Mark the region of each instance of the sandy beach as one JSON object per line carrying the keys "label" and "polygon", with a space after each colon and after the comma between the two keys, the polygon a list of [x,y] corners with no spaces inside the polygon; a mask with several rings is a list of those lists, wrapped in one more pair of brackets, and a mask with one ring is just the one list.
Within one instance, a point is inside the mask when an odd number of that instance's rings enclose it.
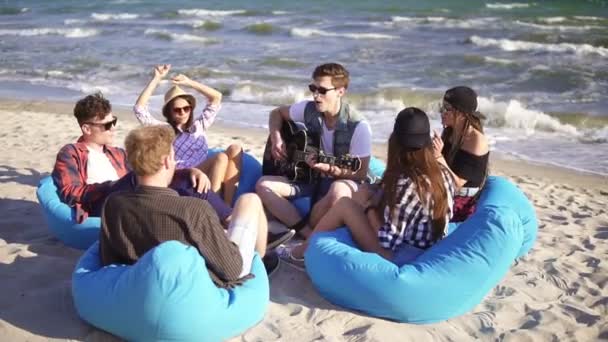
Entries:
{"label": "sandy beach", "polygon": [[[526,163],[493,155],[491,162],[492,174],[506,176],[518,184],[534,203],[539,220],[538,240],[529,254],[516,262],[501,282],[470,313],[441,323],[426,325],[401,324],[367,316],[335,306],[319,296],[305,273],[283,263],[271,279],[271,303],[263,321],[234,341],[429,341],[469,341],[474,339],[508,341],[585,341],[608,340],[608,264],[604,261],[608,254],[608,177],[580,173],[555,167]],[[69,248],[50,235],[38,204],[35,193],[39,179],[51,172],[58,149],[65,144],[76,140],[80,132],[72,113],[73,104],[28,101],[0,100],[0,145],[2,149],[0,174],[0,341],[113,341],[117,339],[80,320],[73,306],[71,295],[71,273],[82,251]],[[224,147],[234,142],[242,144],[249,153],[261,159],[265,139],[265,131],[230,127],[217,123],[209,132],[210,145]],[[122,146],[126,133],[137,125],[128,109],[117,109],[116,113],[119,118],[115,139],[116,145]],[[376,156],[384,158],[385,146],[378,145],[373,148]]]}

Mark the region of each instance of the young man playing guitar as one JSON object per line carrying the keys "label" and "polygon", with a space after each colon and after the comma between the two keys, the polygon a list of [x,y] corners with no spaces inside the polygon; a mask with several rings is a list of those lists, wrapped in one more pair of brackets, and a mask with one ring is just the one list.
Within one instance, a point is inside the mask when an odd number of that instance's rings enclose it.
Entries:
{"label": "young man playing guitar", "polygon": [[[276,218],[290,228],[295,230],[305,239],[311,234],[311,229],[337,200],[342,197],[352,197],[357,190],[360,183],[366,179],[371,153],[371,130],[369,125],[362,117],[351,111],[348,104],[342,101],[349,84],[349,73],[341,64],[329,63],[318,66],[314,71],[309,89],[313,96],[313,101],[304,101],[288,106],[282,106],[270,111],[269,125],[272,159],[283,160],[287,157],[285,143],[280,133],[284,120],[291,120],[305,125],[309,135],[314,136],[319,143],[319,149],[326,154],[338,157],[349,155],[359,158],[361,167],[356,171],[324,163],[317,163],[313,157],[306,160],[312,168],[323,175],[314,182],[292,182],[283,176],[263,176],[256,185],[256,190],[267,210]],[[309,218],[302,218],[288,199],[311,195],[314,203]]]}

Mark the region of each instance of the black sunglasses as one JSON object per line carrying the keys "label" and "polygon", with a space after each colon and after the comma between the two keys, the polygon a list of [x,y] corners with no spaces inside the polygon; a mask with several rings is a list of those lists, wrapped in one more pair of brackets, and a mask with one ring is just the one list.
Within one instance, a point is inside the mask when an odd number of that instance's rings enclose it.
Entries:
{"label": "black sunglasses", "polygon": [[332,88],[329,88],[319,87],[313,84],[309,84],[308,87],[309,89],[313,94],[317,92],[321,95],[324,95],[329,91],[337,89],[336,87]]}
{"label": "black sunglasses", "polygon": [[85,124],[88,124],[94,126],[101,126],[103,127],[105,131],[109,130],[113,127],[116,126],[118,118],[116,117],[111,121],[103,123],[99,123],[85,122]]}

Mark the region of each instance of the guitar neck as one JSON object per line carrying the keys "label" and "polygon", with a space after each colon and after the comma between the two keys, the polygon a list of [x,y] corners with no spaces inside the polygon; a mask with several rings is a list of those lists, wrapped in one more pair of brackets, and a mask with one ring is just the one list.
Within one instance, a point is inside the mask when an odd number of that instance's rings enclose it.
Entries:
{"label": "guitar neck", "polygon": [[360,162],[359,158],[353,157],[349,157],[337,158],[337,157],[320,153],[307,152],[296,150],[293,157],[295,162],[305,162],[309,155],[316,155],[318,163],[323,163],[349,169],[355,172],[359,167]]}

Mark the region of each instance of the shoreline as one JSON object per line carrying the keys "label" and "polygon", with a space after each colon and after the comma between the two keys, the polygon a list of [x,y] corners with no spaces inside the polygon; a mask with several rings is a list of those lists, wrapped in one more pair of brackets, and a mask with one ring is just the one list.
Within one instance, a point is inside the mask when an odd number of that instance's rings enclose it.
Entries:
{"label": "shoreline", "polygon": [[[601,175],[596,173],[572,169],[549,164],[537,163],[527,160],[512,157],[493,151],[490,158],[490,168],[491,174],[504,175],[512,177],[531,177],[539,179],[550,179],[556,183],[569,184],[573,186],[584,187],[599,187],[608,191],[608,176]],[[8,111],[24,111],[71,115],[74,103],[60,101],[38,100],[28,100],[0,98],[0,109]],[[265,129],[254,127],[241,127],[221,122],[221,113],[218,120],[209,131],[213,133],[231,137],[235,141],[244,140],[242,144],[245,150],[248,150],[247,140],[253,140],[258,143],[267,141],[267,133]],[[122,106],[114,106],[113,112],[121,120],[133,123],[137,122],[129,107]],[[384,160],[386,153],[386,143],[373,143],[372,152],[375,157]],[[213,145],[213,139],[210,139],[210,145]]]}
{"label": "shoreline", "polygon": [[[397,323],[355,312],[333,305],[321,297],[306,274],[284,262],[270,279],[270,301],[263,321],[240,336],[229,340],[300,341],[325,340],[390,340],[397,336],[407,336],[403,340],[415,341],[433,339],[448,340],[523,340],[536,342],[549,340],[588,341],[608,336],[608,327],[605,315],[608,310],[606,283],[608,279],[608,264],[600,262],[608,252],[608,218],[606,208],[608,193],[605,177],[588,176],[558,169],[493,158],[493,174],[506,175],[524,192],[534,206],[539,226],[535,244],[530,252],[512,264],[510,269],[480,303],[463,315],[448,320],[427,325]],[[65,144],[74,141],[81,133],[71,114],[73,104],[59,104],[43,101],[20,102],[0,101],[2,117],[5,121],[0,130],[0,144],[4,146],[3,163],[0,167],[0,258],[0,275],[4,281],[0,282],[0,340],[21,341],[118,341],[110,335],[93,327],[80,319],[74,307],[70,284],[74,268],[83,252],[66,247],[50,232],[36,196],[37,183],[52,169],[58,150]],[[267,133],[262,129],[246,129],[218,124],[207,133],[211,146],[225,147],[232,143],[239,143],[255,157],[261,158]],[[133,118],[130,109],[116,108],[116,115],[122,119],[114,132],[116,145],[121,145],[128,132],[139,125]],[[383,156],[385,145],[374,145],[374,155]],[[271,221],[270,226],[281,225]]]}

